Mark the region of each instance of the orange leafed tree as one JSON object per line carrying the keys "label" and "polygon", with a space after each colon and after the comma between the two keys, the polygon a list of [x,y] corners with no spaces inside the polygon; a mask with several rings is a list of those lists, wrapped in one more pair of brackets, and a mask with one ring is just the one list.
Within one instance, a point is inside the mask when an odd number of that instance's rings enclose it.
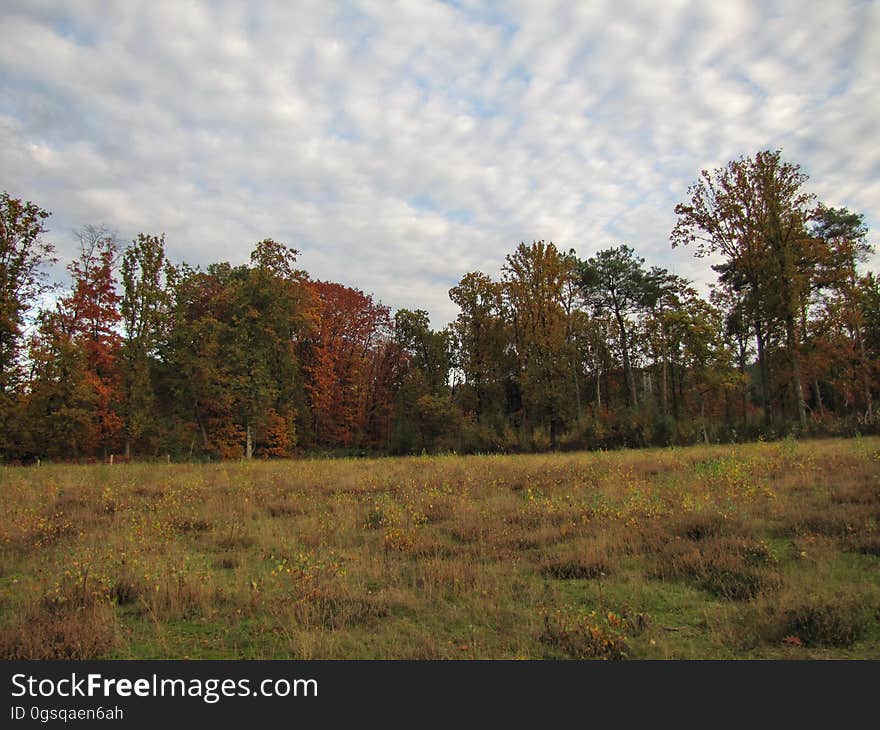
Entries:
{"label": "orange leafed tree", "polygon": [[303,357],[307,391],[312,417],[314,439],[318,444],[349,447],[364,445],[371,441],[377,426],[377,415],[387,415],[393,394],[387,387],[377,387],[377,380],[385,381],[388,377],[388,343],[391,324],[389,309],[361,291],[337,283],[310,281],[307,286],[313,298],[312,320],[314,328]]}
{"label": "orange leafed tree", "polygon": [[120,320],[119,305],[121,298],[116,291],[114,272],[118,250],[114,236],[103,227],[88,226],[78,233],[81,246],[80,258],[68,266],[74,282],[70,295],[61,300],[60,307],[67,321],[67,328],[74,341],[82,348],[85,356],[86,370],[84,374],[85,386],[92,394],[93,407],[90,431],[93,435],[92,452],[108,454],[116,444],[122,424],[117,408],[121,393],[121,377],[119,367],[119,353],[121,342],[117,327]]}

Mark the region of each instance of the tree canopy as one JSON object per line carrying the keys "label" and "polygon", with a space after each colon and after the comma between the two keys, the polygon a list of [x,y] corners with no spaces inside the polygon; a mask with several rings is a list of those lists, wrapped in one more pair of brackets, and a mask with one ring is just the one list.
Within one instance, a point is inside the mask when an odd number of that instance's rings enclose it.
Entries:
{"label": "tree canopy", "polygon": [[67,280],[49,291],[46,270],[55,260],[43,208],[3,193],[0,197],[0,456],[1,460],[143,458],[203,459],[281,457],[318,449],[349,452],[502,451],[671,444],[877,428],[880,376],[880,283],[865,267],[872,250],[863,214],[817,202],[801,169],[776,151],[762,151],[700,174],[676,209],[671,246],[691,246],[698,257],[714,256],[717,279],[705,297],[689,280],[647,262],[630,243],[583,242],[584,258],[549,241],[521,242],[499,260],[500,278],[469,271],[448,291],[459,312],[450,325],[436,328],[423,308],[393,310],[352,285],[314,279],[298,266],[298,250],[269,238],[255,243],[246,263],[215,262],[202,269],[168,260],[164,234],[140,233],[126,246],[105,226],[86,226],[78,231],[79,253],[67,266]]}

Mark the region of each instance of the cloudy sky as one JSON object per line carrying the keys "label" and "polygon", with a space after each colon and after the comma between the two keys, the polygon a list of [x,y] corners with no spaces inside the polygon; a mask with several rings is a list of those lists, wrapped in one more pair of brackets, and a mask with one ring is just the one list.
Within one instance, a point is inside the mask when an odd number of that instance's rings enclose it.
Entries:
{"label": "cloudy sky", "polygon": [[314,276],[360,287],[392,307],[427,308],[438,327],[456,316],[446,292],[465,272],[478,269],[494,275],[517,242],[544,239],[586,255],[625,241],[649,261],[704,283],[712,273],[687,250],[669,248],[674,208],[701,170],[764,148],[778,149],[810,176],[809,186],[824,202],[864,212],[873,232],[880,226],[880,3],[836,0],[782,2],[545,2],[408,1],[296,2],[114,2],[3,0],[0,4],[0,188],[52,211],[50,237],[68,258],[76,246],[72,228],[105,222],[128,241],[138,232],[165,232],[172,260],[203,264],[218,260],[243,263],[255,242],[269,236],[301,250],[300,264]]}

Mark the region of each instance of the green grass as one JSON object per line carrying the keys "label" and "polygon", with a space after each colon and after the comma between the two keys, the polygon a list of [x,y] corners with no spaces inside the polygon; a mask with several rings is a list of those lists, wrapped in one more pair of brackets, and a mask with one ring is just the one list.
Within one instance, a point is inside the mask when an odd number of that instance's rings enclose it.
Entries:
{"label": "green grass", "polygon": [[364,460],[310,460],[202,465],[105,465],[0,469],[0,655],[4,658],[481,658],[880,658],[880,447],[879,438],[527,456],[449,456]]}

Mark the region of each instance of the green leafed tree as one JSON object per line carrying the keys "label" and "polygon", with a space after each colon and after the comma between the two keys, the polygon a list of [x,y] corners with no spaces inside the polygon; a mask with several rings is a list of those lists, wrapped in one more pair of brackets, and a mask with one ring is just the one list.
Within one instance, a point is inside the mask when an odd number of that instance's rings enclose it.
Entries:
{"label": "green leafed tree", "polygon": [[123,376],[122,410],[124,438],[124,455],[129,458],[133,447],[148,433],[156,434],[160,429],[157,419],[156,380],[156,355],[167,334],[171,302],[171,292],[174,285],[175,271],[166,258],[164,237],[140,233],[124,252],[121,267],[123,291],[121,310],[124,337],[121,356]]}
{"label": "green leafed tree", "polygon": [[627,399],[630,406],[638,406],[638,399],[632,357],[633,324],[631,317],[641,311],[649,292],[649,280],[643,265],[645,260],[636,256],[633,249],[624,244],[617,247],[602,250],[580,264],[580,286],[585,301],[597,314],[607,310],[612,314],[617,325],[619,344],[626,386]]}
{"label": "green leafed tree", "polygon": [[465,275],[458,284],[449,291],[450,299],[459,306],[459,313],[452,327],[455,338],[456,352],[455,361],[463,376],[459,397],[466,411],[473,412],[478,419],[493,415],[501,415],[506,411],[505,386],[511,367],[506,350],[510,337],[510,331],[503,317],[503,290],[501,284],[479,272],[472,272]]}
{"label": "green leafed tree", "polygon": [[16,428],[12,415],[24,376],[21,355],[25,345],[25,327],[27,314],[38,303],[40,296],[46,289],[45,267],[55,261],[53,245],[44,239],[45,222],[50,214],[33,203],[14,198],[4,191],[0,195],[0,455],[7,453],[11,444],[17,438],[13,432]]}

